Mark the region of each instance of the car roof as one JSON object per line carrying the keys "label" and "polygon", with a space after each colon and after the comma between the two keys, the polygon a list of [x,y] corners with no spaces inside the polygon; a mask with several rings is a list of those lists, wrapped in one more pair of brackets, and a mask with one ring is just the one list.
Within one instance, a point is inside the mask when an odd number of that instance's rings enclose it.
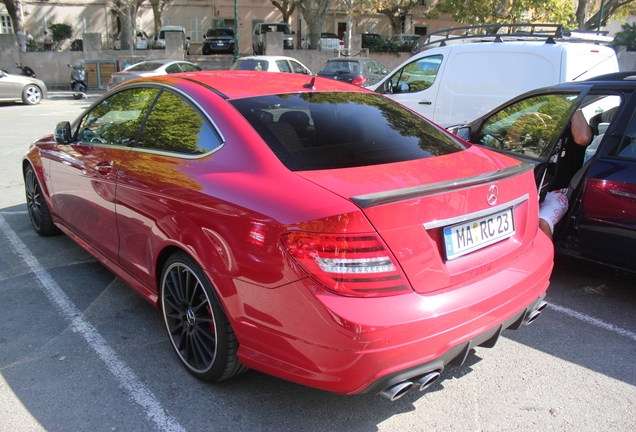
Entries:
{"label": "car roof", "polygon": [[335,80],[300,74],[285,74],[246,70],[216,70],[212,71],[189,72],[160,77],[150,77],[135,81],[136,83],[145,82],[164,82],[170,84],[178,84],[173,80],[185,80],[196,83],[212,89],[228,99],[235,99],[276,94],[301,93],[310,93],[316,91],[351,92],[370,92],[359,87]]}
{"label": "car roof", "polygon": [[294,58],[286,56],[270,55],[256,55],[252,56],[247,56],[241,57],[237,60],[243,60],[247,59],[260,60],[274,61],[279,60],[292,60],[297,62],[300,63],[300,61]]}

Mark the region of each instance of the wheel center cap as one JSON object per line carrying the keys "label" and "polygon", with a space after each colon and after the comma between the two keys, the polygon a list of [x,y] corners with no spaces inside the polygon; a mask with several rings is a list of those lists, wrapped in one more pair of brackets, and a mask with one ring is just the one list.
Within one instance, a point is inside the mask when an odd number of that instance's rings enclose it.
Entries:
{"label": "wheel center cap", "polygon": [[190,326],[194,326],[196,319],[195,315],[192,309],[188,309],[186,313],[186,315],[187,321]]}

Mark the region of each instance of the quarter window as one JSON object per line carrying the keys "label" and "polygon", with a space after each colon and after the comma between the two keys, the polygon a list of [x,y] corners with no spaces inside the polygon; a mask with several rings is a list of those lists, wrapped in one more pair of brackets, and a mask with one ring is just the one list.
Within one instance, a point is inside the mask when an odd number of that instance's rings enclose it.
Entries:
{"label": "quarter window", "polygon": [[632,159],[636,159],[636,115],[632,120],[630,126],[626,135],[624,136],[618,151],[617,156],[621,158]]}
{"label": "quarter window", "polygon": [[220,138],[195,108],[182,98],[172,93],[164,91],[157,101],[144,125],[138,144],[139,148],[154,149],[195,155],[206,153],[218,147],[221,143]]}
{"label": "quarter window", "polygon": [[136,88],[119,92],[104,100],[87,114],[80,122],[77,135],[79,143],[91,143],[129,146],[134,144],[142,122],[146,115],[151,104],[160,90],[152,88]]}

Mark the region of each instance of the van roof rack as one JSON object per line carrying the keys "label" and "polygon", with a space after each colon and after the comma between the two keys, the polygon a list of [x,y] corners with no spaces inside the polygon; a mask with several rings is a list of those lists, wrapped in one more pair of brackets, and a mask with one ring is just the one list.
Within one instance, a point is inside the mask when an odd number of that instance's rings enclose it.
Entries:
{"label": "van roof rack", "polygon": [[417,52],[434,47],[471,42],[491,42],[544,40],[548,43],[555,44],[556,40],[571,41],[592,41],[598,43],[609,43],[614,39],[605,32],[581,31],[580,30],[568,31],[560,24],[524,23],[514,24],[495,24],[455,27],[437,31],[422,37],[417,43]]}

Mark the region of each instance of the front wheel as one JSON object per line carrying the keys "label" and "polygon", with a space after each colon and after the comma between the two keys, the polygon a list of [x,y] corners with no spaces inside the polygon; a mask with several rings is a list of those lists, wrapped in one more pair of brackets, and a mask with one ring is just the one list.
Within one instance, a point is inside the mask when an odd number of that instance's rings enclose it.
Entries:
{"label": "front wheel", "polygon": [[58,233],[58,229],[54,224],[46,200],[43,195],[38,179],[32,166],[28,166],[25,171],[25,186],[27,207],[32,226],[35,232],[42,236],[51,236]]}
{"label": "front wheel", "polygon": [[162,274],[160,291],[164,321],[171,342],[180,360],[191,374],[204,381],[216,382],[229,378],[248,369],[238,361],[237,354],[239,344],[227,317],[224,312],[208,279],[193,259],[183,252],[177,252],[171,256],[165,265]]}
{"label": "front wheel", "polygon": [[35,85],[28,85],[23,89],[22,98],[23,103],[30,105],[34,105],[39,103],[42,99],[42,92],[40,88]]}

